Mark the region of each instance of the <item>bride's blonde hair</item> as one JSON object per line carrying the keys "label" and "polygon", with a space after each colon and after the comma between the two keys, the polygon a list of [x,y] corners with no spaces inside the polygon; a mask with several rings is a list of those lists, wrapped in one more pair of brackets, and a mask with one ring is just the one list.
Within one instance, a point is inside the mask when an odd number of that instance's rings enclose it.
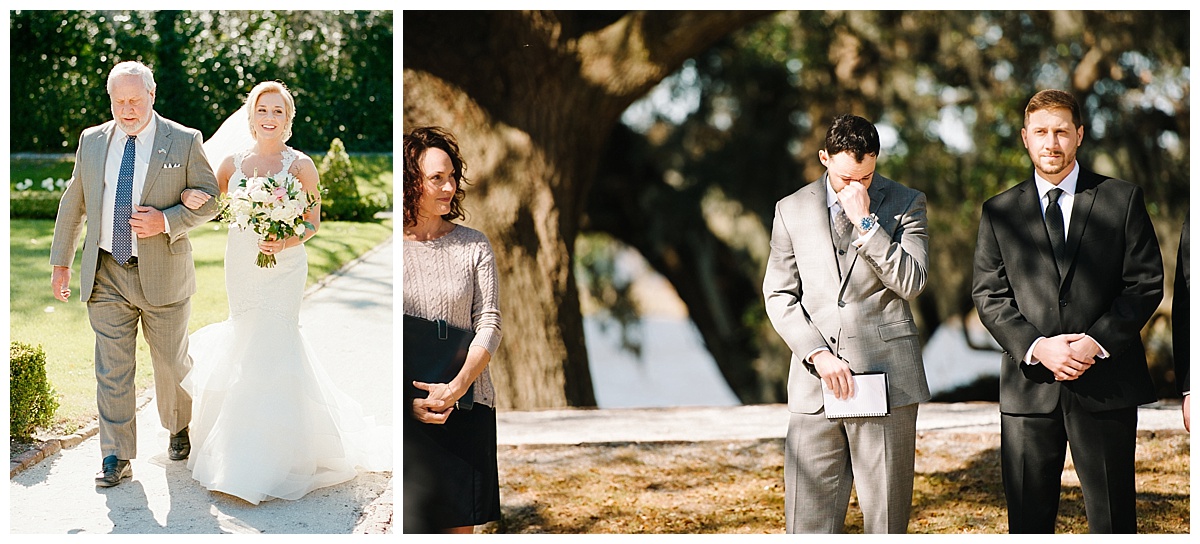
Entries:
{"label": "bride's blonde hair", "polygon": [[253,137],[257,138],[255,123],[255,107],[260,97],[265,94],[276,93],[281,94],[285,105],[286,125],[283,132],[282,141],[286,142],[292,134],[292,126],[295,115],[295,106],[293,96],[283,83],[276,81],[265,81],[256,85],[250,92],[246,100],[246,107],[250,132]]}

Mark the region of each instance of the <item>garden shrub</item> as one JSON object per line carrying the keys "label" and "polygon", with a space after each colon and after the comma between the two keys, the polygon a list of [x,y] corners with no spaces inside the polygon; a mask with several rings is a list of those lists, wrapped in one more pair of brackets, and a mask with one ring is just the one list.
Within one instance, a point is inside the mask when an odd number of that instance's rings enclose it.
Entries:
{"label": "garden shrub", "polygon": [[371,219],[373,215],[364,203],[358,190],[351,161],[340,138],[333,138],[329,151],[322,159],[318,171],[322,187],[321,220],[363,221]]}
{"label": "garden shrub", "polygon": [[47,379],[45,369],[45,353],[40,345],[34,346],[14,341],[10,347],[10,437],[23,441],[29,441],[37,427],[46,427],[50,425],[59,404],[56,393]]}

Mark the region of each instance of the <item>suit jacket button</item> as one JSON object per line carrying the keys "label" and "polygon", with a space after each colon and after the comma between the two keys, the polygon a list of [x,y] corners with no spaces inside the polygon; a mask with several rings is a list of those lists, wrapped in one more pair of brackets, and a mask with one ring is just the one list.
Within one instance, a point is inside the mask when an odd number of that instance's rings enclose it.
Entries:
{"label": "suit jacket button", "polygon": [[830,343],[836,343],[836,340],[832,337],[829,338]]}
{"label": "suit jacket button", "polygon": [[1066,307],[1068,304],[1069,303],[1065,300],[1060,300],[1059,303],[1061,307]]}
{"label": "suit jacket button", "polygon": [[846,253],[847,252],[843,249],[839,249],[838,252],[839,255],[845,255]]}

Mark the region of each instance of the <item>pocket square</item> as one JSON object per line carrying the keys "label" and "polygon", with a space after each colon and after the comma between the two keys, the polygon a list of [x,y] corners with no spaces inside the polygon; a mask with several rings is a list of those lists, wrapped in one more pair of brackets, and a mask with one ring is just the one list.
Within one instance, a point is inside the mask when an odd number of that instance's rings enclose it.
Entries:
{"label": "pocket square", "polygon": [[178,163],[164,163],[163,168],[165,169],[169,169],[180,168],[182,164]]}

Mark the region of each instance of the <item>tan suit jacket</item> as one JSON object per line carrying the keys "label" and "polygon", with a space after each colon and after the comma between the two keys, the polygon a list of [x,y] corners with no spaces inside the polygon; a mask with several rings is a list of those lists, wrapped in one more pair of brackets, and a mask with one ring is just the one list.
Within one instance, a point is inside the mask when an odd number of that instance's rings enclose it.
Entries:
{"label": "tan suit jacket", "polygon": [[775,328],[792,351],[788,385],[788,410],[797,413],[817,413],[823,406],[820,379],[804,357],[816,348],[825,347],[849,363],[854,373],[881,371],[888,373],[891,406],[901,407],[930,399],[916,327],[909,304],[925,288],[928,268],[925,195],[877,174],[868,190],[871,212],[877,215],[880,227],[856,253],[850,255],[849,274],[843,279],[833,248],[824,176],[777,202],[772,233],[770,256],[764,279],[766,310]]}
{"label": "tan suit jacket", "polygon": [[[202,150],[202,133],[155,114],[156,134],[151,158],[139,204],[156,208],[163,212],[170,226],[171,235],[162,234],[138,239],[139,276],[145,297],[153,305],[166,305],[188,298],[196,291],[195,274],[188,231],[210,220],[217,212],[216,198],[211,199],[198,210],[190,210],[180,203],[180,194],[186,188],[199,189],[215,196],[219,192],[214,173]],[[59,205],[49,263],[54,266],[71,267],[80,233],[87,217],[101,217],[105,166],[110,141],[118,130],[113,120],[87,129],[80,136],[73,172]],[[89,300],[95,280],[98,258],[99,229],[88,228],[84,240],[81,273],[81,300]],[[97,221],[96,225],[107,225],[109,221]]]}

